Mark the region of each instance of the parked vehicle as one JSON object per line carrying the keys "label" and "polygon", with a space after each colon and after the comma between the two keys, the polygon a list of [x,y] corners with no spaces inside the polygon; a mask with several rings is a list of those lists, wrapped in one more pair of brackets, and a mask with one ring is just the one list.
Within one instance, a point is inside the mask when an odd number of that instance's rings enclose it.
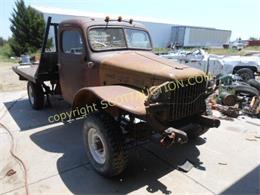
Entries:
{"label": "parked vehicle", "polygon": [[238,39],[234,41],[229,43],[229,48],[236,49],[237,50],[241,50],[248,46],[249,42],[245,40]]}
{"label": "parked vehicle", "polygon": [[180,62],[199,69],[203,70],[205,72],[209,71],[208,72],[215,76],[219,75],[220,74],[224,75],[231,74],[237,74],[243,78],[245,80],[254,79],[256,75],[260,75],[260,57],[258,56],[229,56],[211,55],[201,49],[200,49],[187,53],[182,52],[182,54],[180,55],[172,55],[171,53],[167,55],[163,55],[161,56],[170,59],[176,59]]}
{"label": "parked vehicle", "polygon": [[[169,146],[173,143],[186,143],[188,139],[193,139],[203,134],[210,128],[219,126],[221,122],[206,115],[206,105],[205,100],[209,94],[206,80],[195,83],[193,78],[206,76],[202,71],[162,58],[152,53],[152,45],[148,31],[141,25],[132,21],[123,21],[121,17],[117,20],[104,19],[106,20],[78,19],[68,20],[58,24],[52,23],[49,17],[39,64],[23,66],[19,65],[12,68],[18,74],[21,80],[27,80],[29,101],[33,108],[38,110],[44,107],[46,97],[55,94],[59,94],[72,105],[72,111],[79,117],[86,117],[83,129],[83,135],[86,152],[91,164],[97,172],[105,176],[114,176],[119,174],[125,169],[127,162],[127,146],[132,141],[149,139],[155,131],[161,134],[161,144]],[[45,52],[50,27],[54,28],[56,52]],[[167,88],[169,84],[175,85],[182,80],[186,85],[173,90]],[[186,83],[192,77],[193,84]],[[87,114],[80,111],[88,109]],[[51,88],[45,83],[50,82]]]}
{"label": "parked vehicle", "polygon": [[222,58],[223,64],[225,68],[226,71],[224,73],[228,74],[229,73],[237,74],[243,78],[245,80],[254,79],[255,77],[255,75],[259,75],[260,73],[260,57],[258,56],[227,56]]}

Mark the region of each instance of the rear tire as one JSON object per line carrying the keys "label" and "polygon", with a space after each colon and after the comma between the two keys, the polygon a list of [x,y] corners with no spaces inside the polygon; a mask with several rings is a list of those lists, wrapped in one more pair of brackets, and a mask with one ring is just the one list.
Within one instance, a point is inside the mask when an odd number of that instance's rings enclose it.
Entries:
{"label": "rear tire", "polygon": [[251,79],[254,79],[254,74],[253,70],[252,70],[248,68],[241,68],[243,69],[239,69],[236,73],[237,74],[244,80],[247,81]]}
{"label": "rear tire", "polygon": [[33,109],[38,110],[42,109],[44,106],[45,98],[43,90],[41,85],[40,84],[36,84],[30,81],[27,84],[27,90],[29,101]]}
{"label": "rear tire", "polygon": [[113,118],[106,113],[98,112],[92,114],[87,117],[84,123],[83,136],[86,153],[91,164],[97,173],[107,177],[110,177],[118,175],[124,170],[127,164],[127,155],[124,143],[124,138],[121,130],[119,126]]}

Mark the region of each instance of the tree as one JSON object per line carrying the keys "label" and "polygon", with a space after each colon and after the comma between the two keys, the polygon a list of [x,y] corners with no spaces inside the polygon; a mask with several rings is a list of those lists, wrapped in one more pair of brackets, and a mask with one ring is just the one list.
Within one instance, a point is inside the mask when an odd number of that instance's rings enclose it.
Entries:
{"label": "tree", "polygon": [[253,41],[254,40],[258,40],[258,39],[254,37],[251,37],[248,39]]}
{"label": "tree", "polygon": [[3,46],[5,43],[6,41],[2,38],[4,37],[0,37],[0,46]]}
{"label": "tree", "polygon": [[15,4],[15,9],[14,7],[13,12],[10,19],[11,24],[12,24],[10,28],[12,32],[12,37],[10,40],[10,45],[12,50],[16,56],[20,56],[22,54],[28,53],[32,53],[34,52],[41,47],[44,35],[44,33],[45,23],[42,15],[31,7],[26,7],[26,6],[23,0],[18,0]]}

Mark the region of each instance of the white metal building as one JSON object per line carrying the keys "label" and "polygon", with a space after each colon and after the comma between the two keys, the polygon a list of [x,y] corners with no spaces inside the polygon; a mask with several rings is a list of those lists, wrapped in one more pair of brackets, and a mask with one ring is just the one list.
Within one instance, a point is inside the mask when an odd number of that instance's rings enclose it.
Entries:
{"label": "white metal building", "polygon": [[[175,25],[170,21],[162,21],[155,19],[149,18],[137,17],[121,16],[125,19],[133,19],[134,21],[142,23],[146,27],[150,33],[152,40],[154,48],[164,48],[168,47],[172,43],[177,43],[184,47],[221,47],[225,44],[229,43],[231,35],[231,31],[217,29],[211,28],[198,27],[184,26]],[[31,6],[35,9],[43,14],[46,21],[49,15],[52,17],[53,21],[58,23],[64,20],[69,19],[80,17],[85,17],[92,18],[103,19],[107,16],[114,19],[118,18],[118,15],[110,14],[99,13],[76,11],[64,9],[47,7],[37,6]]]}

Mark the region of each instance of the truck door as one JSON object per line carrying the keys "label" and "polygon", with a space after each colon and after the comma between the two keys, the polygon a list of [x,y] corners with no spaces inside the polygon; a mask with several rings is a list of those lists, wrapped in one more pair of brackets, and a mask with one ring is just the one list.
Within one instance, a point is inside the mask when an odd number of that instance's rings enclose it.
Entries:
{"label": "truck door", "polygon": [[59,65],[60,82],[62,94],[65,100],[72,103],[74,95],[78,90],[84,86],[84,70],[86,51],[85,51],[83,34],[80,28],[67,26],[60,29],[60,48],[59,57],[60,67]]}

